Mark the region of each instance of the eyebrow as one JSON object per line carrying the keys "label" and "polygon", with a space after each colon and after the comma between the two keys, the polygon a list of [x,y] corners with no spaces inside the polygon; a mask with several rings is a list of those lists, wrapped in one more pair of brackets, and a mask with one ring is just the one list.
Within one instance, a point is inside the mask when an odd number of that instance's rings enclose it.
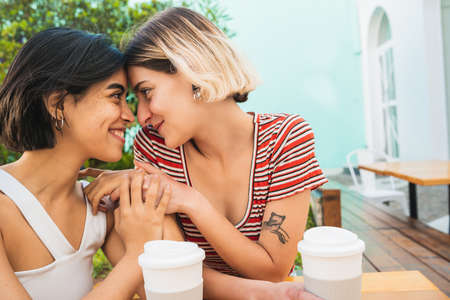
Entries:
{"label": "eyebrow", "polygon": [[124,86],[118,83],[112,83],[114,84],[110,84],[107,88],[108,89],[120,89],[123,94],[125,92],[125,90]]}
{"label": "eyebrow", "polygon": [[133,91],[136,93],[137,92],[139,88],[142,83],[147,82],[144,80],[139,82],[134,86]]}

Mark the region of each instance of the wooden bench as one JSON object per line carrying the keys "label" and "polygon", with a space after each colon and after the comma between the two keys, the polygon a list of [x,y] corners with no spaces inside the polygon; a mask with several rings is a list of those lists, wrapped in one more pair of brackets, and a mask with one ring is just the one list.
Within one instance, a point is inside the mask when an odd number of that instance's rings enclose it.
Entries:
{"label": "wooden bench", "polygon": [[340,198],[341,192],[339,189],[326,189],[320,188],[311,192],[311,206],[315,220],[316,226],[330,226],[341,227],[341,202]]}

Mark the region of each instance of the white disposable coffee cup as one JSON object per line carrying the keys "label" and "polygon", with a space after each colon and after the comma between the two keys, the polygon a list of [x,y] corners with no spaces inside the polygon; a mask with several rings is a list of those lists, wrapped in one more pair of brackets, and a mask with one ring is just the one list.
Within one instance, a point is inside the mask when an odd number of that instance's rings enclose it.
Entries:
{"label": "white disposable coffee cup", "polygon": [[145,285],[147,299],[159,298],[155,295],[169,295],[164,298],[171,299],[177,298],[175,295],[194,289],[198,290],[195,297],[189,297],[193,300],[202,300],[202,286],[203,282],[202,275],[202,262],[205,257],[205,252],[201,249],[195,243],[174,241],[158,240],[147,242],[144,247],[144,253],[139,256],[138,261],[142,269]]}
{"label": "white disposable coffee cup", "polygon": [[365,245],[363,241],[359,239],[357,235],[347,230],[337,227],[321,226],[307,230],[304,234],[304,239],[298,243],[298,250],[302,255],[303,273],[305,281],[305,288],[309,291],[327,300],[342,299],[360,299],[361,293],[362,255],[365,249]]}

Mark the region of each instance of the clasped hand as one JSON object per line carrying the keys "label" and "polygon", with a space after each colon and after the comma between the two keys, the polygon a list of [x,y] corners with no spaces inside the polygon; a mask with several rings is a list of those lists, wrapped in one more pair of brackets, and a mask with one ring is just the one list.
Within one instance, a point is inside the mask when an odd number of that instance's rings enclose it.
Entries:
{"label": "clasped hand", "polygon": [[[116,231],[122,239],[127,251],[139,253],[142,252],[143,246],[146,241],[158,239],[162,239],[164,218],[171,195],[171,186],[162,184],[158,175],[147,175],[144,170],[139,170],[131,172],[119,172],[109,171],[104,175],[96,170],[89,170],[80,172],[80,177],[84,177],[90,175],[96,175],[97,179],[104,178],[112,178],[115,184],[112,190],[117,194],[116,198],[120,200],[120,207],[114,210],[114,227]],[[101,198],[94,181],[84,189],[85,194],[91,202],[93,206],[93,211],[95,215]]]}
{"label": "clasped hand", "polygon": [[[116,203],[120,198],[120,194],[119,190],[121,179],[124,175],[133,176],[138,173],[145,171],[146,174],[157,177],[161,182],[161,186],[170,186],[171,190],[171,196],[165,213],[170,214],[184,212],[185,214],[188,209],[197,204],[202,200],[205,200],[200,193],[185,184],[176,181],[160,170],[147,163],[135,162],[136,169],[131,169],[115,171],[90,168],[85,169],[79,172],[79,178],[90,176],[96,179],[86,187],[84,191],[86,196],[93,207],[93,213],[96,214],[98,210],[106,212],[112,206],[105,202],[110,200]],[[163,190],[160,188],[156,194],[159,200]],[[118,206],[115,203],[114,207]]]}

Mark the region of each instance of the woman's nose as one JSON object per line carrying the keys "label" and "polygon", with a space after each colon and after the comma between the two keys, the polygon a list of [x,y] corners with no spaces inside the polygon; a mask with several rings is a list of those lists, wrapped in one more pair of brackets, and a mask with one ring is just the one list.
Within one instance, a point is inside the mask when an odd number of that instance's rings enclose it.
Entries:
{"label": "woman's nose", "polygon": [[152,114],[149,106],[147,103],[143,103],[143,101],[140,101],[138,105],[138,109],[137,114],[138,121],[141,126],[144,126],[150,123],[150,118],[151,120]]}
{"label": "woman's nose", "polygon": [[133,114],[126,101],[123,101],[122,107],[121,118],[126,121],[130,123],[134,121],[135,118]]}

